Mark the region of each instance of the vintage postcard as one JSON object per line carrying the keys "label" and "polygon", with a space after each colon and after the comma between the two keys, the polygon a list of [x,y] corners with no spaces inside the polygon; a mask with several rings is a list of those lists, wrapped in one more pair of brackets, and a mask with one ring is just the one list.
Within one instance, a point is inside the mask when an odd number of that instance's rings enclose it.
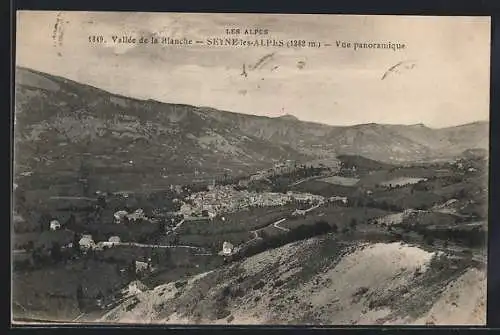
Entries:
{"label": "vintage postcard", "polygon": [[16,24],[15,131],[12,225],[12,319],[14,323],[51,322],[86,324],[123,324],[440,325],[484,325],[486,321],[486,291],[489,130],[490,17],[444,17],[328,15],[18,11]]}

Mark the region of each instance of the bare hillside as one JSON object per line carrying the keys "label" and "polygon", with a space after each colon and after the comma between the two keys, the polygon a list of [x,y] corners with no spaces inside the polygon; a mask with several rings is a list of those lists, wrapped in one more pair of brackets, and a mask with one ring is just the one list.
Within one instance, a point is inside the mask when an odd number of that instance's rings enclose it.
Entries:
{"label": "bare hillside", "polygon": [[485,285],[486,279],[484,270],[473,267],[465,267],[463,262],[441,252],[429,252],[418,247],[400,243],[341,243],[329,236],[297,242],[258,254],[242,261],[182,281],[168,283],[132,296],[122,304],[106,314],[99,322],[140,323],[261,324],[402,324],[485,324]]}

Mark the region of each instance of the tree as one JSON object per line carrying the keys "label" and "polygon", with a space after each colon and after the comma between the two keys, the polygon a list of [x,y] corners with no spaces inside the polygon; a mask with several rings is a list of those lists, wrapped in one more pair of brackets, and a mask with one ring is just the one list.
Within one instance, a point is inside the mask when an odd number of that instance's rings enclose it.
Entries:
{"label": "tree", "polygon": [[72,213],[66,222],[65,225],[68,228],[72,228],[76,223],[76,218],[74,214]]}
{"label": "tree", "polygon": [[61,247],[59,243],[56,241],[57,242],[53,242],[50,252],[50,255],[53,261],[56,263],[60,262],[62,259]]}
{"label": "tree", "polygon": [[78,174],[78,181],[82,187],[82,191],[84,195],[85,196],[89,196],[89,189],[90,189],[89,185],[88,178],[90,174],[90,170],[89,166],[84,162],[86,161],[82,161],[80,165],[79,171]]}
{"label": "tree", "polygon": [[79,283],[76,290],[76,297],[79,309],[82,310],[84,306],[84,300],[83,302],[84,296],[83,288],[81,284],[82,283]]}
{"label": "tree", "polygon": [[72,248],[75,253],[80,254],[80,248],[79,241],[80,243],[80,238],[79,234],[75,233],[74,232],[72,243]]}
{"label": "tree", "polygon": [[432,246],[434,245],[434,239],[431,235],[427,235],[424,237],[424,241],[427,245]]}
{"label": "tree", "polygon": [[41,263],[42,263],[43,260],[41,250],[38,248],[34,248],[31,253],[31,257],[32,261],[35,266]]}
{"label": "tree", "polygon": [[26,245],[25,248],[27,252],[29,252],[33,251],[34,247],[34,243],[31,239]]}
{"label": "tree", "polygon": [[23,210],[26,203],[26,198],[24,190],[17,188],[15,192],[16,198],[15,205],[18,210],[19,211]]}
{"label": "tree", "polygon": [[353,230],[355,230],[357,225],[357,220],[354,218],[352,218],[350,224],[350,228]]}
{"label": "tree", "polygon": [[50,221],[51,221],[52,217],[51,215],[45,212],[43,212],[38,221],[40,230],[42,232],[49,229],[50,225]]}
{"label": "tree", "polygon": [[338,232],[338,228],[337,224],[333,223],[331,226],[331,230],[333,233],[337,233]]}
{"label": "tree", "polygon": [[137,271],[136,264],[134,260],[132,260],[129,264],[127,268],[127,271],[129,278],[134,279],[136,279],[136,275]]}
{"label": "tree", "polygon": [[325,233],[331,230],[331,228],[329,224],[325,221],[321,220],[316,222],[313,229],[313,233],[318,234],[318,235],[321,234]]}
{"label": "tree", "polygon": [[105,209],[107,204],[106,205],[106,200],[105,196],[101,195],[100,195],[97,200],[97,204],[99,208],[104,209]]}
{"label": "tree", "polygon": [[166,248],[164,248],[163,251],[162,259],[163,263],[167,264],[171,264],[170,263],[172,259],[172,255],[170,249]]}

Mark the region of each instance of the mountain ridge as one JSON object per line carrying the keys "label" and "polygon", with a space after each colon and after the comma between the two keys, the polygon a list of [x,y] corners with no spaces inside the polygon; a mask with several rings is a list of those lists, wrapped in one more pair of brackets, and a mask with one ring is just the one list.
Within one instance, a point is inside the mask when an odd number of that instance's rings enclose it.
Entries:
{"label": "mountain ridge", "polygon": [[138,99],[113,93],[65,78],[22,67],[16,67],[16,119],[15,133],[16,173],[31,171],[44,175],[60,173],[75,176],[84,164],[110,184],[120,173],[124,176],[114,188],[161,183],[170,184],[173,176],[183,175],[186,180],[192,180],[196,174],[206,176],[247,174],[270,167],[277,161],[292,160],[302,163],[321,160],[335,162],[338,155],[353,154],[384,162],[396,163],[454,157],[469,149],[488,149],[488,122],[477,122],[457,127],[434,129],[420,125],[388,125],[372,123],[352,126],[335,126],[299,120],[295,117],[271,117],[243,114],[206,107],[161,102],[151,99]]}
{"label": "mountain ridge", "polygon": [[249,114],[240,113],[228,110],[214,108],[207,106],[198,106],[185,103],[179,103],[163,101],[160,101],[153,98],[140,98],[112,92],[86,83],[82,83],[62,76],[50,74],[48,73],[23,66],[16,66],[16,74],[19,71],[27,71],[35,73],[42,76],[49,76],[59,80],[62,80],[68,83],[80,85],[106,93],[117,98],[122,98],[158,104],[164,104],[198,108],[199,109],[209,111],[211,110],[257,118],[296,120],[302,123],[322,125],[329,127],[351,127],[376,125],[383,126],[391,126],[414,127],[414,126],[423,127],[435,130],[446,129],[468,126],[489,124],[489,120],[478,120],[456,125],[440,127],[433,127],[429,126],[424,123],[409,124],[393,123],[379,123],[371,122],[348,125],[329,124],[318,121],[312,121],[302,120],[291,114],[286,114],[278,116],[272,116]]}

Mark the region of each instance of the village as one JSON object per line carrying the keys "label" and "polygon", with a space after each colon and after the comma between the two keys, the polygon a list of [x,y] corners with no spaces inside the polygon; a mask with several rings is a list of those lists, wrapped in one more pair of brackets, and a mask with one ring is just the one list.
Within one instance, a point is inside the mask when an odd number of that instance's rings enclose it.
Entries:
{"label": "village", "polygon": [[[97,200],[87,210],[98,214],[94,223],[84,221],[90,214],[82,215],[78,225],[68,225],[69,219],[55,210],[42,233],[25,233],[18,236],[38,234],[43,242],[26,249],[21,243],[14,253],[16,267],[30,273],[42,272],[50,268],[65,272],[68,266],[83,266],[79,273],[88,278],[90,268],[108,267],[106,277],[109,282],[105,284],[96,279],[87,279],[86,283],[75,279],[87,289],[85,295],[89,300],[85,311],[105,309],[156,284],[169,280],[176,280],[201,271],[208,271],[224,263],[236,261],[264,250],[319,234],[330,233],[349,239],[374,233],[377,238],[393,238],[393,234],[415,238],[416,234],[400,231],[401,220],[419,220],[424,215],[437,217],[438,214],[426,214],[426,210],[412,211],[406,209],[401,212],[396,205],[400,199],[413,202],[408,205],[417,208],[424,204],[429,210],[439,198],[431,198],[427,189],[441,183],[456,184],[456,175],[462,175],[466,178],[474,178],[478,166],[470,161],[459,161],[432,167],[433,171],[418,167],[390,167],[378,170],[368,162],[358,168],[357,164],[342,163],[340,171],[333,172],[307,167],[294,168],[277,166],[270,171],[261,172],[230,183],[207,182],[203,185],[173,185],[166,191],[161,191],[154,198],[136,193],[127,191],[113,193],[96,191]],[[256,190],[249,186],[255,181],[264,183],[266,187]],[[281,183],[284,177],[286,186],[277,192],[275,187]],[[443,206],[455,206],[461,201],[447,202]],[[446,201],[453,195],[460,199],[451,188],[452,193],[446,195]],[[74,288],[68,286],[66,294],[74,294]],[[22,220],[21,215],[16,215],[15,220]],[[101,292],[109,291],[102,298]]]}
{"label": "village", "polygon": [[209,187],[208,191],[193,194],[187,197],[181,207],[179,213],[187,217],[191,217],[206,216],[212,218],[219,214],[237,211],[250,207],[263,207],[282,206],[291,203],[296,203],[300,202],[307,203],[319,203],[324,201],[324,197],[306,193],[296,193],[290,191],[286,193],[264,192],[252,192],[245,190],[238,191],[231,185],[225,186],[217,186]]}

